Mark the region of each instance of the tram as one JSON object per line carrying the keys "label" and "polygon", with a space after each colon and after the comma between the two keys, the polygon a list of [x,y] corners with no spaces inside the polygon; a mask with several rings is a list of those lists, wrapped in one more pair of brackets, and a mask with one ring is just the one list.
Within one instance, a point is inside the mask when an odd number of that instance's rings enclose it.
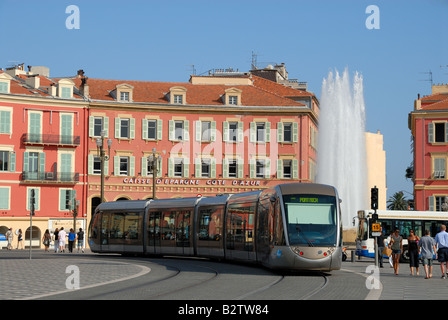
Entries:
{"label": "tram", "polygon": [[150,255],[190,256],[250,262],[274,269],[330,271],[341,268],[342,254],[342,227],[339,196],[335,187],[318,184],[311,184],[290,183],[280,185],[264,190],[212,197],[150,200],[133,200],[101,203],[96,209],[89,227],[89,244],[92,251],[98,253],[112,253]]}

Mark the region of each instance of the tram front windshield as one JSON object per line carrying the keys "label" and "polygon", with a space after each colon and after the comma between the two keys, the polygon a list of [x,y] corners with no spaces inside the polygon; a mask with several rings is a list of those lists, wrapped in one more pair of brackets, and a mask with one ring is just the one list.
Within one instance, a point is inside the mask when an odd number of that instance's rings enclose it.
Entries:
{"label": "tram front windshield", "polygon": [[283,199],[285,207],[289,240],[290,245],[323,246],[335,246],[337,239],[337,226],[336,199],[334,196],[320,195],[284,195]]}

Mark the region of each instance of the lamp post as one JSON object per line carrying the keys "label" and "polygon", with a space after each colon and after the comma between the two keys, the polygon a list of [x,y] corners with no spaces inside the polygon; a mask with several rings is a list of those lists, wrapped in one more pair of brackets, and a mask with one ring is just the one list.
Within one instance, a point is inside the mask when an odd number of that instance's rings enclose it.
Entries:
{"label": "lamp post", "polygon": [[152,150],[153,154],[148,157],[148,162],[149,160],[152,164],[153,180],[153,200],[155,200],[156,194],[156,178],[158,170],[158,166],[157,164],[159,160],[160,162],[161,158],[162,158],[160,154],[157,158],[156,155],[156,148],[153,148]]}
{"label": "lamp post", "polygon": [[72,209],[73,221],[73,229],[75,232],[76,234],[76,221],[79,209],[80,201],[81,200],[76,200],[76,198],[73,198],[73,200],[69,200],[69,204],[70,208],[74,208]]}
{"label": "lamp post", "polygon": [[100,159],[101,181],[101,196],[100,203],[102,203],[104,199],[104,162],[108,160],[109,160],[111,146],[113,141],[109,138],[107,141],[108,150],[108,154],[106,156],[106,150],[105,152],[104,146],[105,130],[101,130],[101,137],[96,139],[97,148],[97,152],[98,156]]}

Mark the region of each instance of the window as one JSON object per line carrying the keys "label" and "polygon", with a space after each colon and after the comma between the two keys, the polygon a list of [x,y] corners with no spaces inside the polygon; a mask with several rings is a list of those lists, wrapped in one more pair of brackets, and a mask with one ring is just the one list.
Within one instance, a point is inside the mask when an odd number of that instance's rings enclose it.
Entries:
{"label": "window", "polygon": [[283,178],[288,179],[292,178],[292,160],[283,160]]}
{"label": "window", "polygon": [[0,111],[0,133],[10,133],[11,131],[11,112],[9,111]]}
{"label": "window", "polygon": [[174,177],[183,177],[183,159],[174,159]]}
{"label": "window", "polygon": [[39,205],[40,203],[39,198],[39,193],[40,189],[38,188],[27,188],[27,203],[26,210],[29,211],[31,210],[31,190],[34,190],[34,209],[35,211],[39,211],[40,210]]}
{"label": "window", "polygon": [[101,174],[101,162],[100,157],[96,156],[93,156],[93,174]]}
{"label": "window", "polygon": [[9,171],[9,151],[0,151],[0,171],[5,172],[5,171]]}
{"label": "window", "polygon": [[102,136],[101,135],[101,131],[103,130],[103,117],[94,117],[93,120],[93,136],[98,137]]}
{"label": "window", "polygon": [[6,82],[0,82],[0,93],[9,93],[8,90],[8,83]]}
{"label": "window", "polygon": [[229,105],[238,105],[238,96],[229,96]]}
{"label": "window", "polygon": [[201,141],[210,141],[211,139],[211,122],[209,121],[201,121]]}
{"label": "window", "polygon": [[157,138],[157,120],[149,120],[147,121],[148,129],[147,134],[147,138],[151,140],[156,140]]}
{"label": "window", "polygon": [[129,157],[119,157],[119,175],[129,176],[128,175],[129,169]]}
{"label": "window", "polygon": [[128,117],[130,118],[115,118],[115,138],[122,139],[134,139],[135,137],[135,120],[136,119]]}
{"label": "window", "polygon": [[202,159],[201,162],[201,177],[206,178],[210,177],[211,171],[211,163],[210,159]]}
{"label": "window", "polygon": [[445,179],[446,177],[446,159],[444,158],[434,158],[434,166],[433,171],[434,179]]}
{"label": "window", "polygon": [[183,104],[183,95],[174,95],[174,103],[179,104]]}
{"label": "window", "polygon": [[129,96],[130,98],[129,92],[120,92],[120,101],[128,101],[126,102],[130,101],[130,100]]}
{"label": "window", "polygon": [[236,142],[238,137],[238,122],[229,122],[229,137],[228,141],[232,142]]}
{"label": "window", "polygon": [[60,202],[59,209],[62,211],[68,210],[72,210],[74,208],[74,204],[76,197],[76,190],[68,189],[60,189]]}
{"label": "window", "polygon": [[129,119],[120,119],[120,137],[123,138],[128,138],[130,137],[129,132],[130,132]]}
{"label": "window", "polygon": [[238,169],[237,160],[235,159],[229,159],[228,162],[228,177],[231,178],[237,178],[238,173]]}
{"label": "window", "polygon": [[292,142],[292,123],[283,123],[283,142]]}
{"label": "window", "polygon": [[265,134],[266,136],[265,127],[265,123],[256,123],[256,141],[259,142],[265,142]]}
{"label": "window", "polygon": [[447,142],[445,139],[445,123],[435,123],[435,142]]}
{"label": "window", "polygon": [[10,187],[0,187],[0,209],[7,210],[11,209],[10,208]]}
{"label": "window", "polygon": [[431,143],[444,143],[448,142],[448,122],[430,122],[428,125],[428,142]]}
{"label": "window", "polygon": [[174,130],[175,140],[182,141],[184,136],[183,134],[184,126],[184,122],[182,121],[175,121],[174,125]]}
{"label": "window", "polygon": [[72,97],[72,88],[66,87],[62,87],[61,90],[61,97],[64,98],[68,99]]}
{"label": "window", "polygon": [[256,178],[264,178],[265,176],[265,160],[256,160]]}

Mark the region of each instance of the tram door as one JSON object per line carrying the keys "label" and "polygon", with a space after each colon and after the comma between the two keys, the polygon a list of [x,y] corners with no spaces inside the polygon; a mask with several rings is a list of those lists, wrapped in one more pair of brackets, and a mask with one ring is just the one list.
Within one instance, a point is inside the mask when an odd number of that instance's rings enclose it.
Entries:
{"label": "tram door", "polygon": [[184,255],[193,255],[193,248],[191,244],[192,243],[191,234],[191,225],[190,220],[192,216],[191,212],[188,210],[184,211],[177,211],[176,214],[176,253]]}
{"label": "tram door", "polygon": [[149,212],[148,217],[148,243],[146,248],[146,252],[149,254],[160,254],[161,250],[160,248],[161,244],[160,240],[161,236],[160,230],[161,212]]}
{"label": "tram door", "polygon": [[106,251],[110,250],[109,245],[109,230],[110,216],[111,216],[110,212],[102,212],[101,217],[101,223],[100,244],[100,250],[102,251]]}

